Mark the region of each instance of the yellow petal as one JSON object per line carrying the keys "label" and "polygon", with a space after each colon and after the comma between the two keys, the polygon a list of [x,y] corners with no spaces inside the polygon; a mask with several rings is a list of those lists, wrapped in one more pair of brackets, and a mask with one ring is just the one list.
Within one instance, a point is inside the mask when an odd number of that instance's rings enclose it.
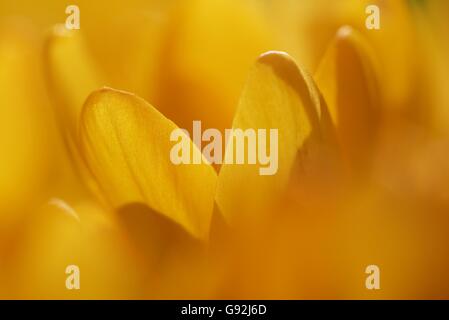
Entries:
{"label": "yellow petal", "polygon": [[[262,9],[259,4],[247,1],[231,0],[193,0],[177,5],[173,18],[170,22],[169,36],[162,64],[162,70],[160,86],[160,96],[157,103],[159,109],[182,128],[189,128],[193,120],[201,119],[205,127],[211,127],[221,129],[228,128],[231,124],[240,93],[245,81],[246,75],[254,60],[262,53],[274,47],[274,38],[265,22]],[[229,21],[233,21],[230,29]]]}
{"label": "yellow petal", "polygon": [[375,140],[380,118],[381,99],[374,60],[372,53],[362,37],[350,27],[342,27],[338,32],[336,37],[324,58],[317,72],[316,77],[317,84],[327,103],[333,121],[336,127],[339,141],[346,159],[355,166],[360,166],[370,159],[370,150]]}
{"label": "yellow petal", "polygon": [[[145,203],[151,208],[180,224],[196,237],[205,238],[208,232],[213,207],[216,179],[216,174],[211,165],[205,163],[198,165],[174,165],[170,160],[170,151],[173,143],[169,140],[171,132],[178,127],[166,118],[153,107],[142,99],[124,92],[106,88],[92,93],[85,104],[81,122],[80,133],[83,155],[88,165],[111,204],[115,207],[134,202]],[[200,152],[189,139],[189,144],[195,154]]]}
{"label": "yellow petal", "polygon": [[57,114],[62,122],[63,129],[68,131],[68,133],[73,140],[76,136],[77,126],[84,101],[91,92],[101,87],[105,84],[95,64],[86,48],[82,37],[78,31],[69,31],[62,25],[57,25],[52,30],[47,41],[45,52],[45,56],[47,67],[50,93],[55,103]]}
{"label": "yellow petal", "polygon": [[[69,185],[78,190],[87,186],[90,191],[100,196],[97,186],[83,164],[80,154],[77,138],[77,132],[79,120],[83,104],[91,92],[105,85],[104,76],[100,73],[87,48],[79,30],[69,31],[62,25],[56,25],[48,35],[45,51],[46,68],[48,75],[47,79],[50,94],[64,139],[66,150],[60,150],[63,152],[60,167],[64,164],[67,169],[60,173],[60,179],[63,183],[65,188]],[[72,194],[65,194],[64,197],[68,197]]]}
{"label": "yellow petal", "polygon": [[109,81],[108,86],[115,87],[134,93],[150,101],[154,101],[156,90],[160,80],[159,73],[159,63],[162,56],[163,42],[165,38],[168,7],[172,7],[168,2],[150,1],[131,2],[124,6],[118,2],[112,2],[108,4],[108,14],[104,14],[104,4],[100,2],[90,2],[83,5],[81,9],[84,13],[81,30],[94,60]]}
{"label": "yellow petal", "polygon": [[[7,272],[14,279],[10,296],[30,299],[71,299],[104,298],[132,298],[142,292],[143,273],[134,251],[111,214],[87,199],[74,203],[69,203],[61,199],[53,198],[39,210],[29,217],[20,233],[21,237],[17,249],[20,254],[14,255],[8,265],[12,268]],[[66,268],[71,265],[79,267],[80,290],[67,290],[66,281],[70,274],[66,274]]]}
{"label": "yellow petal", "polygon": [[196,249],[201,247],[204,243],[199,241],[178,224],[174,222],[170,219],[141,204],[131,204],[122,207],[117,212],[117,216],[121,224],[129,235],[130,240],[134,243],[141,253],[148,258],[149,262],[153,264],[161,264],[165,267],[164,259],[170,258],[168,256],[178,257],[192,251],[192,248]]}
{"label": "yellow petal", "polygon": [[216,200],[221,210],[229,222],[239,215],[243,216],[247,211],[256,213],[267,204],[286,183],[298,151],[314,133],[319,134],[320,128],[318,112],[321,108],[320,103],[320,95],[311,79],[306,73],[299,69],[295,63],[287,54],[276,52],[269,52],[259,57],[250,73],[243,91],[233,123],[233,129],[278,129],[278,169],[275,175],[260,175],[259,169],[261,165],[241,164],[224,164],[221,168],[218,181]]}
{"label": "yellow petal", "polygon": [[[146,289],[145,298],[152,299],[157,299],[198,296],[208,290],[210,286],[207,280],[207,255],[209,245],[195,238],[177,223],[141,204],[133,204],[123,207],[117,211],[117,215],[120,220],[120,224],[126,231],[129,239],[145,263]],[[197,285],[192,286],[193,277]]]}
{"label": "yellow petal", "polygon": [[[382,65],[382,84],[385,97],[391,109],[409,109],[410,105],[409,97],[414,93],[413,83],[416,79],[417,65],[417,55],[408,53],[417,51],[417,41],[416,18],[411,14],[410,7],[412,1],[352,0],[331,1],[327,0],[314,0],[313,2],[305,1],[267,1],[267,3],[274,2],[269,9],[270,15],[275,14],[274,28],[279,28],[283,35],[289,42],[299,44],[297,49],[290,45],[294,51],[289,51],[305,68],[316,71],[324,53],[340,27],[346,25],[350,25],[368,39]],[[380,29],[376,30],[367,29],[365,24],[368,16],[365,11],[369,5],[377,5],[380,10]],[[425,7],[430,7],[430,3],[426,3]]]}
{"label": "yellow petal", "polygon": [[[50,118],[51,112],[42,86],[43,78],[39,56],[40,48],[38,41],[38,36],[33,30],[34,26],[30,25],[27,21],[18,18],[1,22],[0,30],[0,148],[1,152],[0,161],[0,228],[8,226],[7,222],[12,221],[30,205],[42,201],[39,197],[45,197],[46,188],[44,186],[47,181],[52,158],[52,148],[53,140],[50,134]],[[1,229],[0,234],[4,234]]]}

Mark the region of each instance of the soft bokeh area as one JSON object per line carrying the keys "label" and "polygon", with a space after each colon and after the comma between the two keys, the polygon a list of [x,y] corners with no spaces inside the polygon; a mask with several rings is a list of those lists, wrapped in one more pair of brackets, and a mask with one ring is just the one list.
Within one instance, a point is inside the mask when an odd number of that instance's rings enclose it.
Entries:
{"label": "soft bokeh area", "polygon": [[[86,298],[139,299],[348,299],[449,298],[449,10],[448,0],[213,0],[41,1],[1,0],[0,13],[0,297],[11,299],[82,299]],[[170,162],[170,131],[179,127],[192,131],[192,120],[201,120],[203,128],[279,128],[279,166],[276,176],[259,176],[254,165],[175,165]],[[80,30],[65,29],[66,7],[72,4],[80,8]],[[366,6],[375,4],[380,8],[380,30],[365,28]],[[367,290],[365,267],[376,264],[380,270],[380,290]],[[66,266],[80,266],[80,290],[66,289]],[[200,151],[191,143],[192,152]]]}

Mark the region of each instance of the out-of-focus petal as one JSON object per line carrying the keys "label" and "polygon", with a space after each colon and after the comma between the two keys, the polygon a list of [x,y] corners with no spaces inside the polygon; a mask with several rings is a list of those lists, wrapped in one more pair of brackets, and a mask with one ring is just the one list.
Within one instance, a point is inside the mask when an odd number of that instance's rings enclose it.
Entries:
{"label": "out-of-focus petal", "polygon": [[414,104],[419,106],[419,112],[416,114],[422,118],[417,120],[422,123],[429,124],[432,129],[439,133],[447,134],[449,131],[449,92],[447,89],[447,84],[449,80],[449,45],[447,39],[447,34],[449,29],[448,16],[448,2],[416,2],[413,11],[413,16],[416,28],[416,35],[417,41],[420,45],[415,50],[413,55],[416,56],[417,64],[420,68],[419,77],[419,81],[416,86]]}
{"label": "out-of-focus petal", "polygon": [[162,60],[159,98],[155,102],[159,109],[179,126],[185,128],[189,128],[193,120],[201,119],[205,127],[211,127],[221,129],[228,128],[231,124],[240,93],[245,81],[246,75],[254,60],[262,53],[276,47],[270,30],[264,22],[260,6],[253,2],[233,0],[219,0],[215,1],[201,0],[194,0],[181,2],[176,8],[170,23],[166,46]]}
{"label": "out-of-focus petal", "polygon": [[324,58],[316,74],[316,81],[328,105],[331,116],[335,124],[339,141],[345,158],[352,165],[358,167],[370,160],[370,151],[376,138],[377,130],[379,125],[381,110],[381,100],[375,65],[375,61],[369,48],[361,36],[349,27],[345,26],[340,29]]}
{"label": "out-of-focus petal", "polygon": [[[9,226],[6,222],[15,220],[16,214],[26,212],[25,208],[45,197],[46,188],[44,188],[48,175],[52,157],[52,139],[49,135],[49,118],[50,111],[42,85],[43,81],[39,56],[40,48],[37,35],[33,30],[33,26],[23,19],[12,19],[7,21],[3,21],[0,27],[0,147],[1,151],[0,162],[0,228]],[[5,234],[1,230],[0,234]]]}
{"label": "out-of-focus petal", "polygon": [[[64,141],[66,149],[61,160],[60,165],[65,165],[66,171],[60,175],[65,188],[76,185],[74,190],[86,187],[101,198],[98,187],[85,167],[81,159],[77,138],[78,125],[82,107],[86,99],[91,92],[105,85],[105,78],[101,73],[87,48],[83,37],[79,30],[68,31],[63,25],[55,25],[47,37],[44,55],[46,66],[48,87]],[[71,197],[71,194],[63,194],[64,197]]]}
{"label": "out-of-focus petal", "polygon": [[[94,203],[88,200],[78,202],[73,205],[61,199],[54,198],[31,216],[20,231],[20,239],[14,249],[18,251],[8,263],[7,274],[11,275],[7,283],[12,287],[7,297],[34,299],[79,299],[136,298],[143,291],[142,276],[143,272],[135,251],[122,233],[112,215]],[[79,267],[80,290],[70,290],[66,288],[66,281],[69,276],[66,272],[66,268],[71,265]]]}
{"label": "out-of-focus petal", "polygon": [[117,215],[135,249],[139,252],[139,256],[145,261],[145,273],[147,282],[145,294],[145,298],[166,299],[203,297],[204,293],[210,291],[210,285],[207,281],[208,277],[208,253],[209,244],[193,237],[179,224],[142,204],[131,204],[121,208],[117,211]]}
{"label": "out-of-focus petal", "polygon": [[[88,165],[110,203],[115,207],[134,202],[143,203],[180,224],[196,237],[203,238],[207,237],[213,207],[216,179],[216,174],[212,166],[206,163],[190,166],[173,164],[170,159],[170,152],[173,144],[170,140],[171,132],[177,128],[175,124],[166,118],[148,103],[134,95],[120,91],[106,88],[91,94],[85,104],[80,127],[80,136],[83,155]],[[189,139],[189,145],[194,155],[200,152]]]}
{"label": "out-of-focus petal", "polygon": [[[278,169],[274,175],[259,175],[260,164],[223,164],[219,174],[216,200],[222,212],[228,220],[232,220],[251,212],[263,211],[276,196],[288,180],[290,172],[298,152],[314,132],[319,134],[320,128],[319,118],[320,104],[320,95],[311,78],[299,68],[287,54],[278,52],[269,52],[259,57],[251,71],[240,99],[239,105],[233,123],[233,128],[245,130],[251,128],[256,129],[267,129],[267,141],[269,136],[269,129],[278,129]],[[269,149],[270,142],[266,142]]]}
{"label": "out-of-focus petal", "polygon": [[61,126],[65,129],[73,140],[76,136],[77,128],[80,115],[84,101],[92,91],[98,89],[105,84],[95,64],[86,48],[82,37],[79,31],[69,31],[62,25],[56,25],[52,30],[49,36],[46,47],[45,56],[47,67],[50,93],[55,100],[55,105],[58,117],[62,120]]}
{"label": "out-of-focus petal", "polygon": [[[301,1],[286,1],[268,0],[270,15],[273,15],[275,28],[280,30],[285,38],[291,43],[297,43],[297,48],[290,44],[292,52],[288,51],[309,70],[316,70],[327,47],[340,27],[346,25],[351,25],[368,39],[382,64],[382,83],[385,99],[388,103],[388,107],[394,111],[407,110],[411,107],[409,99],[415,89],[414,84],[417,79],[417,68],[419,61],[415,53],[418,45],[415,26],[416,22],[409,9],[411,1],[357,0],[343,0],[337,1],[327,0]],[[378,6],[380,13],[380,29],[366,29],[366,20],[368,16],[365,9],[370,5]],[[429,5],[430,1],[413,1],[416,3],[420,3]]]}

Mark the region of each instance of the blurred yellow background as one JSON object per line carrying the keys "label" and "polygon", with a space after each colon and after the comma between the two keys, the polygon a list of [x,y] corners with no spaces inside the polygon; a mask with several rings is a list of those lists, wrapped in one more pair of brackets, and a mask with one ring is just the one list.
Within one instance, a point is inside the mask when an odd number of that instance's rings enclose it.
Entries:
{"label": "blurred yellow background", "polygon": [[[156,298],[310,299],[449,298],[449,89],[449,2],[441,0],[378,1],[352,0],[217,0],[41,1],[0,1],[0,298]],[[174,126],[190,129],[193,120],[202,120],[203,127],[225,129],[247,121],[264,126],[275,123],[280,129],[280,177],[262,180],[245,167],[235,171],[205,165],[195,169],[173,169],[163,155],[169,141],[161,134]],[[365,267],[372,264],[380,266],[381,290],[365,289]],[[65,30],[66,8],[70,3],[80,6],[80,30]],[[81,290],[66,290],[66,265],[80,266]],[[365,6],[375,3],[380,9],[380,30],[367,30]],[[308,104],[314,108],[306,122],[290,123]],[[290,57],[275,53],[267,58],[259,58],[266,51],[285,51]],[[96,91],[104,86],[128,92],[135,96],[108,89]]]}

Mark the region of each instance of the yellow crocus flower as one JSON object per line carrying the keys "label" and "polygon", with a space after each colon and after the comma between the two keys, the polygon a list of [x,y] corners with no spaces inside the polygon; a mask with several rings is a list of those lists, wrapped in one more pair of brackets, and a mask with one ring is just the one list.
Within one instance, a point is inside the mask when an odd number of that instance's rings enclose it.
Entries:
{"label": "yellow crocus flower", "polygon": [[[37,7],[26,1],[4,1],[0,6],[0,270],[0,298],[362,298],[446,298],[448,261],[445,252],[448,241],[449,179],[447,121],[447,20],[447,5],[442,1],[277,1],[233,0],[145,1],[133,0],[125,2],[80,1],[81,30],[67,30],[64,26],[64,6],[53,0]],[[173,165],[170,160],[170,133],[177,128],[189,128],[193,120],[202,120],[206,128],[279,129],[278,174],[262,177],[255,166],[226,164]],[[365,289],[365,268],[373,263],[381,269],[381,290]],[[365,29],[366,5],[377,5],[382,13],[380,30]],[[81,290],[66,289],[66,268],[73,264],[81,269]],[[189,137],[189,150],[201,159],[201,151]]]}

